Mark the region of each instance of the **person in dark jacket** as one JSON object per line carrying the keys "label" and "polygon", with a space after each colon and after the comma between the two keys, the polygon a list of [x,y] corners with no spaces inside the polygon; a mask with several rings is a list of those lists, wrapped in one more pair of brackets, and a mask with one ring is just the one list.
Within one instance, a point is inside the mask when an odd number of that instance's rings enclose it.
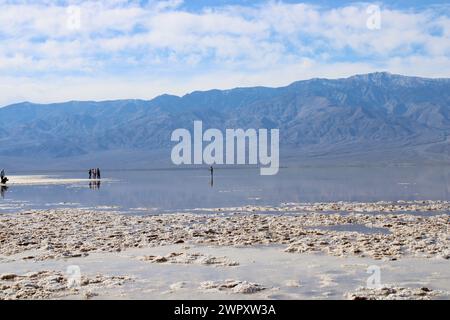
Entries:
{"label": "person in dark jacket", "polygon": [[3,185],[7,183],[8,180],[9,182],[9,180],[5,175],[5,171],[3,168],[0,172],[0,184],[4,184]]}

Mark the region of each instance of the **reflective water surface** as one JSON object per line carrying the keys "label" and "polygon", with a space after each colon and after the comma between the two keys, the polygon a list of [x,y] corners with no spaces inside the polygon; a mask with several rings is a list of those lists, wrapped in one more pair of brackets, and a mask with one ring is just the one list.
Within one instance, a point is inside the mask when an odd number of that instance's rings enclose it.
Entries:
{"label": "reflective water surface", "polygon": [[[82,182],[65,185],[43,185],[2,187],[0,199],[0,212],[7,212],[30,208],[73,207],[110,207],[127,212],[149,214],[153,212],[178,211],[185,209],[224,207],[246,205],[278,205],[284,202],[376,201],[413,200],[450,200],[450,167],[430,167],[326,167],[314,168],[310,167],[282,168],[276,176],[261,176],[259,169],[239,169],[215,168],[213,178],[207,168],[128,171],[113,171],[103,170],[103,178],[108,178],[113,181],[101,182]],[[53,172],[39,173],[27,172],[14,174],[46,174],[63,178],[87,178],[85,172]]]}

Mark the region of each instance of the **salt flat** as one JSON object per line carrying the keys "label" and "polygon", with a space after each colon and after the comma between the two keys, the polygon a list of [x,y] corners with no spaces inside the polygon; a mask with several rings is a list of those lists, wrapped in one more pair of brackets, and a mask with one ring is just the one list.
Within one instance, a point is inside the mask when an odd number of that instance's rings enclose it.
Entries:
{"label": "salt flat", "polygon": [[[417,205],[404,203],[399,207],[389,205],[390,213],[341,213],[299,212],[283,215],[258,214],[241,212],[200,214],[184,213],[143,216],[125,215],[118,212],[67,208],[43,210],[27,210],[0,216],[0,284],[3,299],[70,298],[169,298],[226,299],[230,298],[295,299],[367,299],[448,299],[450,288],[450,239],[448,214],[415,215],[403,212],[405,207]],[[374,228],[375,232],[338,230],[324,226],[356,225]],[[80,285],[74,288],[67,285],[72,281],[66,269],[75,266],[80,272]],[[377,288],[368,287],[369,270],[379,270]],[[429,201],[420,204],[439,212],[446,203]],[[372,208],[373,204],[357,203],[358,207]]]}
{"label": "salt flat", "polygon": [[[403,288],[429,288],[436,292],[436,296],[428,295],[421,298],[431,298],[450,299],[450,271],[448,260],[409,258],[399,261],[376,261],[370,258],[352,257],[336,257],[323,254],[292,254],[284,252],[281,246],[231,247],[224,247],[197,245],[188,247],[182,244],[168,246],[127,250],[119,253],[97,253],[84,257],[39,261],[20,261],[0,262],[0,274],[14,273],[21,274],[38,270],[51,270],[65,276],[68,267],[75,265],[79,267],[83,277],[93,279],[97,277],[103,279],[94,287],[90,284],[80,286],[75,290],[62,290],[51,293],[50,297],[69,299],[80,299],[92,296],[93,299],[279,299],[344,299],[360,287],[365,287],[368,278],[367,267],[375,265],[381,269],[381,284],[388,287],[393,286]],[[201,265],[193,263],[149,263],[138,258],[145,255],[165,256],[173,252],[187,252],[213,256],[225,256],[234,261],[239,262],[239,266],[227,266]],[[251,291],[255,285],[261,286],[262,290]],[[228,285],[213,287],[211,283]],[[379,298],[386,298],[380,289]],[[402,298],[396,295],[387,298]]]}
{"label": "salt flat", "polygon": [[[94,179],[80,179],[62,178],[57,175],[8,175],[9,182],[6,184],[10,186],[19,185],[48,185],[69,184],[80,183],[84,182],[95,181],[99,181]],[[112,181],[109,179],[103,179],[100,181]]]}

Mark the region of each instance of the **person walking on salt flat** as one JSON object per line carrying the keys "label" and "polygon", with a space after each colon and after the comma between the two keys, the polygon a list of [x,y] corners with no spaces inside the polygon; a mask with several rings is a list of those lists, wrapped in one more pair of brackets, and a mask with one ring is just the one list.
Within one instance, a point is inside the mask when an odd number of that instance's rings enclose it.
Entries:
{"label": "person walking on salt flat", "polygon": [[9,180],[5,175],[5,171],[3,168],[0,172],[0,183],[3,184],[7,184],[5,183]]}

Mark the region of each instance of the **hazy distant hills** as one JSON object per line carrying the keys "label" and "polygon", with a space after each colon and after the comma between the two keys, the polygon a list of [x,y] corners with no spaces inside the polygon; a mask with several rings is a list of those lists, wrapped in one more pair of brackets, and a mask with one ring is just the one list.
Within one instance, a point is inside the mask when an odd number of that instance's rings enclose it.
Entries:
{"label": "hazy distant hills", "polygon": [[69,159],[80,157],[88,159],[92,153],[109,155],[117,158],[138,152],[151,152],[171,147],[170,134],[176,128],[192,128],[193,120],[202,120],[205,128],[280,128],[280,145],[294,161],[296,155],[314,157],[349,157],[374,153],[385,160],[402,153],[414,158],[445,161],[450,159],[450,148],[447,138],[450,134],[450,79],[432,79],[402,76],[385,73],[372,73],[338,80],[316,79],[295,82],[288,86],[279,88],[256,87],[227,90],[213,90],[188,94],[182,97],[163,95],[149,101],[139,100],[129,100],[94,102],[71,102],[41,105],[26,102],[0,108],[0,156],[10,158],[42,157],[48,159]]}

